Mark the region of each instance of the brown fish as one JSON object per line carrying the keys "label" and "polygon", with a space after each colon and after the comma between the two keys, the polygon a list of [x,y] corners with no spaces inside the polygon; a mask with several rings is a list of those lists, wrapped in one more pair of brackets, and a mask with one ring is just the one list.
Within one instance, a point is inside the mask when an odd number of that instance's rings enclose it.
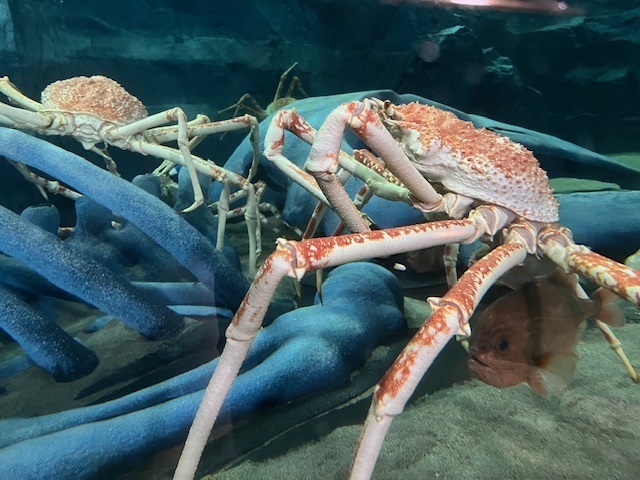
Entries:
{"label": "brown fish", "polygon": [[563,388],[573,377],[577,360],[575,349],[586,319],[594,316],[608,324],[620,324],[624,318],[612,300],[616,296],[603,289],[598,290],[592,299],[578,299],[572,290],[548,277],[543,277],[523,285],[520,289],[509,292],[494,302],[483,312],[470,338],[469,353],[471,357],[468,364],[473,375],[489,385],[502,388],[525,382],[538,393],[544,396]]}

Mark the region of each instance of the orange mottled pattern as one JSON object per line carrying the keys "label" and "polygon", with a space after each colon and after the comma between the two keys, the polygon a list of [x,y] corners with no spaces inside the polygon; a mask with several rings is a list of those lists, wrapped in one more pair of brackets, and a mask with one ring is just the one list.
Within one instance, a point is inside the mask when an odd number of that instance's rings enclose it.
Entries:
{"label": "orange mottled pattern", "polygon": [[461,278],[447,293],[442,299],[442,301],[450,301],[456,304],[460,309],[466,320],[471,317],[477,306],[480,299],[478,293],[481,286],[486,284],[488,279],[499,266],[511,256],[518,253],[524,247],[520,244],[506,244],[500,246],[481,259],[465,272]]}
{"label": "orange mottled pattern", "polygon": [[470,122],[458,119],[453,113],[441,110],[437,108],[417,103],[413,103],[395,107],[395,111],[404,122],[406,127],[420,130],[420,140],[425,144],[430,144],[437,139],[443,146],[460,155],[463,161],[471,162],[484,157],[491,160],[490,169],[502,172],[507,178],[517,176],[521,170],[525,170],[536,177],[541,181],[547,181],[546,174],[541,169],[538,161],[531,152],[521,145],[486,129],[478,129]]}
{"label": "orange mottled pattern", "polygon": [[461,325],[468,321],[480,301],[482,288],[496,269],[511,256],[522,250],[524,246],[517,244],[506,244],[498,247],[481,259],[466,271],[459,280],[440,300],[431,316],[411,340],[380,382],[380,387],[376,392],[376,401],[381,404],[397,397],[398,393],[402,391],[409,377],[416,374],[415,365],[422,349],[437,348],[438,336],[451,334],[447,319],[456,318]]}
{"label": "orange mottled pattern", "polygon": [[575,251],[570,251],[568,262],[571,267],[585,276],[589,278],[599,285],[608,289],[625,299],[640,306],[640,273],[633,269],[593,252]]}
{"label": "orange mottled pattern", "polygon": [[242,323],[247,324],[254,322],[262,323],[262,319],[259,315],[264,315],[266,308],[260,294],[261,290],[274,290],[281,279],[276,276],[272,275],[275,262],[279,261],[293,264],[295,257],[293,257],[290,250],[286,248],[277,248],[264,262],[258,270],[250,288],[234,316],[231,323],[236,326]]}
{"label": "orange mottled pattern", "polygon": [[[419,142],[428,150],[436,146],[442,152],[448,152],[450,160],[461,173],[465,185],[478,184],[477,195],[470,195],[470,191],[453,191],[510,208],[523,217],[539,221],[557,221],[557,203],[552,194],[546,173],[532,153],[523,146],[503,136],[485,129],[478,129],[470,122],[458,119],[453,113],[417,103],[393,106],[394,113],[393,118],[397,126],[402,130],[412,130],[418,132]],[[453,173],[448,183],[457,186]],[[441,182],[449,188],[446,179]],[[543,203],[545,211],[541,212]]]}
{"label": "orange mottled pattern", "polygon": [[[434,222],[380,230],[376,230],[364,233],[307,239],[303,241],[291,241],[285,242],[296,250],[296,266],[314,270],[326,266],[333,252],[347,249],[357,245],[372,245],[368,251],[371,255],[360,258],[373,258],[380,252],[375,250],[376,242],[384,242],[401,241],[402,237],[412,234],[424,234],[435,233],[439,231],[446,231],[451,228],[469,226],[469,220],[449,220],[445,221]],[[361,247],[356,247],[357,251]]]}
{"label": "orange mottled pattern", "polygon": [[314,129],[306,122],[306,120],[299,115],[294,111],[290,113],[290,127],[292,132],[298,135],[314,133]]}
{"label": "orange mottled pattern", "polygon": [[382,404],[386,403],[386,398],[391,399],[395,399],[404,388],[409,378],[412,374],[421,348],[436,348],[439,335],[450,336],[452,333],[447,324],[447,317],[451,315],[457,315],[459,312],[455,306],[451,305],[447,305],[436,310],[429,319],[418,331],[412,339],[410,343],[387,371],[379,383],[379,387],[374,394],[377,404]]}
{"label": "orange mottled pattern", "polygon": [[92,115],[119,125],[125,125],[144,118],[148,115],[143,104],[115,81],[103,76],[97,76],[87,77],[81,76],[55,82],[47,86],[41,95],[41,102],[45,107],[66,112]]}
{"label": "orange mottled pattern", "polygon": [[367,150],[361,149],[357,149],[353,151],[354,159],[369,168],[389,182],[399,186],[403,186],[402,182],[394,175],[389,171],[381,160],[377,158],[374,154]]}

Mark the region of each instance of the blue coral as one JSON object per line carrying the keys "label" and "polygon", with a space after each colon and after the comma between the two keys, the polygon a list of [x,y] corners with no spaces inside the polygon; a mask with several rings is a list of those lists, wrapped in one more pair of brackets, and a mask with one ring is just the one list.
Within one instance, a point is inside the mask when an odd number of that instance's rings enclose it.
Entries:
{"label": "blue coral", "polygon": [[[266,404],[277,404],[347,383],[352,372],[361,367],[376,346],[390,341],[405,331],[402,292],[395,276],[383,268],[372,263],[356,263],[337,268],[330,274],[323,287],[323,302],[282,315],[258,334],[243,367],[225,402],[223,415],[234,420],[245,416]],[[39,479],[43,478],[70,479],[74,480],[113,476],[133,469],[161,450],[177,445],[183,441],[203,395],[203,390],[217,364],[215,360],[180,376],[113,401],[32,419],[11,419],[0,421],[0,431],[4,432],[0,442],[0,478]]]}
{"label": "blue coral", "polygon": [[[95,356],[61,331],[46,314],[36,311],[25,299],[31,296],[49,295],[69,300],[82,301],[118,318],[150,339],[167,337],[179,331],[183,325],[182,316],[167,307],[173,302],[160,298],[159,292],[169,293],[170,286],[161,287],[161,282],[190,281],[203,297],[210,296],[209,304],[236,310],[248,288],[248,280],[240,273],[238,259],[231,250],[221,253],[214,248],[215,220],[207,210],[191,213],[190,223],[160,199],[140,188],[93,165],[80,157],[20,131],[0,128],[0,154],[40,170],[84,194],[76,203],[77,223],[70,238],[64,241],[58,238],[59,215],[54,207],[42,206],[29,208],[20,216],[0,206],[0,251],[6,255],[1,257],[3,292],[6,302],[3,307],[2,326],[25,350],[32,360],[60,380],[72,380],[90,372],[97,364]],[[135,183],[159,191],[157,178],[140,177]],[[138,288],[131,280],[155,281],[158,288]],[[31,328],[37,321],[43,326],[38,329]],[[112,222],[121,223],[120,228],[113,228]],[[201,294],[205,288],[209,295]]]}

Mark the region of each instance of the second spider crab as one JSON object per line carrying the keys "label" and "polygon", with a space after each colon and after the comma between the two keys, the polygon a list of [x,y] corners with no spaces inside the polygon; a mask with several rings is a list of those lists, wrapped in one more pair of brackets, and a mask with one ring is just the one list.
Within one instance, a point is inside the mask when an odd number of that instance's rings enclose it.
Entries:
{"label": "second spider crab", "polygon": [[303,97],[309,97],[302,86],[300,79],[296,76],[293,77],[285,93],[283,94],[284,86],[289,74],[299,63],[295,61],[289,68],[282,73],[272,101],[264,110],[254,97],[248,93],[243,94],[238,101],[230,106],[218,111],[218,115],[233,110],[234,110],[233,116],[236,117],[243,110],[253,115],[260,121],[264,120],[270,115],[292,103],[298,99],[293,96],[296,90]]}
{"label": "second spider crab", "polygon": [[[175,478],[191,478],[221,405],[261,324],[270,299],[279,281],[286,276],[299,279],[307,272],[355,261],[391,255],[441,245],[451,245],[491,239],[500,244],[478,259],[458,280],[447,275],[452,287],[443,297],[429,299],[433,312],[377,385],[350,472],[352,478],[370,478],[383,440],[394,416],[401,413],[419,381],[447,342],[457,334],[470,335],[469,319],[485,293],[499,278],[529,259],[545,257],[563,271],[578,296],[586,295],[576,280],[578,274],[640,306],[640,273],[573,242],[571,232],[558,224],[558,205],[549,186],[547,176],[530,151],[504,137],[460,120],[451,113],[416,103],[400,105],[372,99],[343,104],[331,113],[317,132],[293,110],[277,112],[265,138],[265,156],[276,163],[322,202],[332,207],[352,234],[295,241],[279,240],[276,250],[263,264],[227,332],[227,343],[191,429]],[[406,202],[428,214],[445,213],[450,219],[370,232],[368,224],[346,193],[339,178],[339,166],[359,177],[377,194]],[[341,151],[342,138],[347,127],[380,157],[392,176],[375,172]],[[312,145],[304,171],[296,167],[282,154],[286,129]],[[356,156],[371,164],[371,154],[362,153]]]}
{"label": "second spider crab", "polygon": [[[25,129],[48,135],[69,135],[79,141],[85,149],[92,150],[104,158],[110,171],[117,175],[116,165],[106,151],[95,146],[104,144],[159,158],[164,161],[153,173],[157,175],[165,175],[175,164],[187,167],[194,192],[194,203],[182,211],[191,211],[204,203],[204,195],[196,174],[200,173],[224,184],[222,196],[217,203],[218,225],[217,248],[222,249],[226,220],[230,215],[244,214],[249,235],[250,275],[255,273],[256,258],[260,251],[260,194],[263,189],[261,183],[253,184],[251,180],[256,171],[259,156],[258,147],[259,135],[257,119],[249,114],[223,121],[211,122],[204,114],[189,122],[185,113],[179,106],[150,116],[142,103],[113,80],[103,76],[87,77],[76,77],[51,83],[42,91],[40,103],[22,94],[6,77],[0,77],[0,90],[16,107],[0,102],[0,124],[16,128]],[[250,137],[254,150],[252,167],[247,179],[193,154],[192,150],[208,134],[250,128]],[[29,171],[24,166],[16,165],[26,178],[42,188],[74,198],[79,195],[54,182],[45,180]],[[230,202],[246,197],[246,206],[230,211]],[[177,141],[177,149],[163,144],[173,141]],[[231,188],[237,190],[234,194],[230,193]]]}

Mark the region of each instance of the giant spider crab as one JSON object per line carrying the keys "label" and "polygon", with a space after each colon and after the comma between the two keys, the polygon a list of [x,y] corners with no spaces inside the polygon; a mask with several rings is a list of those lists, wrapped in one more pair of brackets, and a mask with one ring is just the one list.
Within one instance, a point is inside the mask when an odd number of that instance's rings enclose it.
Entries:
{"label": "giant spider crab", "polygon": [[[93,151],[103,157],[110,171],[117,175],[117,168],[107,151],[95,146],[104,144],[159,158],[164,161],[153,173],[157,175],[164,175],[176,164],[187,167],[194,192],[194,202],[182,212],[190,212],[204,203],[204,195],[196,173],[200,173],[224,185],[223,192],[217,204],[218,222],[217,248],[222,250],[226,218],[243,214],[246,220],[249,237],[249,267],[251,276],[255,273],[256,258],[260,251],[260,229],[261,205],[259,200],[264,187],[263,182],[251,183],[259,157],[258,147],[259,135],[257,119],[249,114],[222,121],[212,122],[204,114],[189,122],[184,111],[179,106],[149,116],[144,105],[115,81],[103,76],[85,77],[81,76],[55,82],[47,86],[41,94],[41,102],[36,102],[23,94],[5,77],[0,77],[0,90],[16,107],[0,102],[0,124],[16,128],[25,129],[48,135],[70,135],[81,143],[85,149]],[[252,168],[247,179],[193,154],[192,150],[208,134],[249,128],[254,151]],[[53,181],[48,181],[28,170],[25,166],[13,163],[26,178],[41,189],[75,198],[80,195]],[[230,204],[246,197],[246,206],[230,210]],[[177,141],[177,149],[162,144]],[[233,187],[237,192],[230,193]]]}
{"label": "giant spider crab", "polygon": [[[294,110],[281,111],[273,118],[265,139],[265,155],[324,203],[332,207],[352,234],[296,241],[278,240],[276,249],[261,267],[226,333],[227,343],[192,426],[174,478],[193,478],[200,456],[224,399],[262,322],[265,311],[279,281],[286,276],[299,279],[307,272],[351,262],[432,247],[493,239],[500,244],[469,267],[443,297],[429,299],[433,312],[377,385],[350,472],[352,478],[370,478],[383,440],[394,416],[400,413],[420,380],[446,343],[457,333],[470,334],[469,319],[488,288],[504,275],[530,258],[546,257],[575,280],[578,274],[640,306],[640,273],[572,242],[571,232],[558,224],[558,206],[549,186],[547,176],[530,151],[504,137],[460,120],[451,113],[420,104],[395,105],[375,99],[342,104],[331,113],[317,132]],[[385,197],[403,200],[428,214],[438,212],[446,214],[450,219],[370,232],[368,224],[342,187],[337,171],[339,166],[363,179],[368,186]],[[350,129],[381,158],[393,176],[374,172],[340,150],[345,128]],[[282,155],[286,129],[313,146],[303,172]],[[370,163],[372,155],[361,152],[357,157]],[[584,293],[576,282],[576,294]]]}

